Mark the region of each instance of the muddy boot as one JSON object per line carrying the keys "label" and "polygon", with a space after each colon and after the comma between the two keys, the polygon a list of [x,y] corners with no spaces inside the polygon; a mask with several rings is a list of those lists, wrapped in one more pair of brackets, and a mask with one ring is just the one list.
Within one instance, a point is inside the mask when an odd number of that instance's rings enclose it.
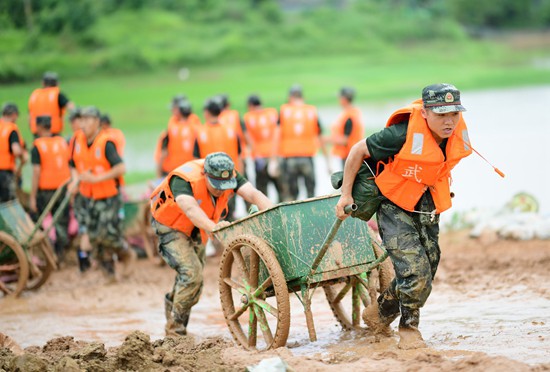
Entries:
{"label": "muddy boot", "polygon": [[398,344],[398,348],[405,350],[412,349],[425,348],[426,345],[418,328],[419,322],[419,309],[412,309],[405,307],[401,307],[401,317],[399,326],[399,330],[400,340]]}
{"label": "muddy boot", "polygon": [[392,322],[396,319],[400,312],[399,309],[399,302],[389,288],[385,292],[380,295],[376,303],[369,305],[363,312],[362,317],[365,323],[373,332],[377,340],[381,337],[392,337],[393,332],[390,326]]}
{"label": "muddy boot", "polygon": [[186,319],[179,319],[178,317],[174,317],[173,310],[173,302],[169,298],[169,294],[165,294],[165,314],[166,320],[165,333],[167,337],[177,337],[186,335],[186,328],[189,317],[188,314]]}

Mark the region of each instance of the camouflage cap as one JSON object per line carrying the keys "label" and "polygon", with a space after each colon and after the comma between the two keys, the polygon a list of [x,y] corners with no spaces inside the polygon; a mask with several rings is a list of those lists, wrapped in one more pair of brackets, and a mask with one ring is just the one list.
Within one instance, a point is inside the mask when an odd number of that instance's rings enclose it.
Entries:
{"label": "camouflage cap", "polygon": [[19,114],[18,106],[14,103],[9,102],[2,104],[2,115],[8,116],[9,115],[15,114]]}
{"label": "camouflage cap", "polygon": [[355,94],[355,89],[354,89],[351,87],[342,87],[340,90],[340,95],[341,97],[345,97],[349,102],[353,101]]}
{"label": "camouflage cap", "polygon": [[234,169],[234,164],[231,158],[225,152],[215,152],[206,156],[204,164],[204,170],[208,180],[212,187],[219,190],[224,190],[235,189],[237,186],[237,182]]}
{"label": "camouflage cap", "polygon": [[422,91],[422,100],[425,108],[429,109],[436,113],[440,114],[452,112],[462,112],[467,110],[461,105],[460,96],[460,92],[454,85],[443,83],[426,86]]}
{"label": "camouflage cap", "polygon": [[100,111],[94,106],[86,106],[88,107],[83,107],[80,111],[80,116],[83,117],[93,117],[100,118],[101,116]]}
{"label": "camouflage cap", "polygon": [[192,107],[191,102],[190,102],[187,100],[181,100],[177,105],[179,109],[180,114],[185,117],[188,117],[192,112]]}
{"label": "camouflage cap", "polygon": [[56,72],[50,71],[48,71],[44,73],[43,78],[44,81],[50,81],[57,82],[59,78],[58,74]]}
{"label": "camouflage cap", "polygon": [[221,103],[217,97],[216,97],[211,98],[206,100],[203,108],[211,114],[211,115],[218,116],[221,112],[222,106],[221,108]]}
{"label": "camouflage cap", "polygon": [[69,122],[70,121],[72,121],[81,117],[81,109],[77,107],[76,108],[70,109],[68,115]]}
{"label": "camouflage cap", "polygon": [[183,94],[179,93],[180,94],[176,94],[172,99],[172,105],[176,105],[180,102],[186,100],[187,100],[187,96]]}
{"label": "camouflage cap", "polygon": [[301,85],[297,84],[295,84],[291,86],[289,90],[289,95],[293,97],[297,97],[301,98],[303,94],[303,91]]}

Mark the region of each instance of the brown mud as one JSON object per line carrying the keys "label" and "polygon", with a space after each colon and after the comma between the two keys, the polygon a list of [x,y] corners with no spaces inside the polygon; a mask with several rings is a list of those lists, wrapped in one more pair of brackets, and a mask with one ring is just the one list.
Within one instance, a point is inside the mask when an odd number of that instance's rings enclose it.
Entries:
{"label": "brown mud", "polygon": [[[163,293],[171,288],[174,275],[170,268],[157,266],[147,261],[137,262],[137,269],[127,281],[108,285],[100,273],[95,271],[82,276],[72,267],[54,273],[49,282],[37,292],[27,292],[19,299],[0,298],[0,331],[11,338],[11,344],[0,344],[0,371],[113,371],[117,370],[188,371],[240,371],[267,358],[279,356],[295,371],[394,371],[550,371],[550,241],[521,242],[497,240],[494,236],[486,235],[477,240],[468,239],[466,232],[444,234],[441,239],[442,259],[431,297],[422,312],[420,328],[428,347],[416,350],[399,350],[397,335],[378,340],[367,332],[344,332],[336,321],[320,289],[314,294],[312,308],[319,342],[310,343],[301,304],[291,295],[291,326],[287,347],[265,352],[249,352],[235,345],[227,328],[221,311],[217,281],[219,257],[210,258],[205,269],[205,286],[201,300],[193,309],[189,329],[191,336],[177,339],[164,338]],[[13,346],[14,342],[23,348],[22,352]]]}

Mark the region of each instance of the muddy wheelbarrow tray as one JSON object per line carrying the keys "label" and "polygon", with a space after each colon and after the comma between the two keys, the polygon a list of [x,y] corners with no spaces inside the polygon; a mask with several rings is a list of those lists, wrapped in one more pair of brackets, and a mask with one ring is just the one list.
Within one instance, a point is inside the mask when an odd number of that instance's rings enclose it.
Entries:
{"label": "muddy wheelbarrow tray", "polygon": [[[36,223],[32,221],[19,202],[15,200],[0,204],[0,295],[17,297],[24,289],[33,290],[43,285],[57,267],[55,253],[47,236],[59,217],[64,207],[68,203],[70,196],[65,192],[69,179],[63,185],[58,188]],[[40,228],[43,221],[52,209],[55,202],[63,195],[63,199],[59,208],[53,215],[51,224],[44,232]]]}
{"label": "muddy wheelbarrow tray", "polygon": [[[335,207],[340,195],[330,195],[305,200],[280,204],[267,210],[250,215],[214,232],[214,236],[224,245],[224,251],[221,259],[219,282],[221,305],[229,328],[236,342],[248,349],[264,350],[286,345],[290,326],[290,310],[289,293],[296,293],[304,308],[310,340],[315,342],[316,336],[311,309],[311,300],[314,290],[319,287],[323,288],[335,316],[345,329],[357,329],[361,327],[361,309],[366,307],[389,282],[387,279],[374,283],[371,273],[388,257],[381,247],[373,244],[375,240],[368,226],[364,221],[352,218],[342,221],[335,219]],[[383,277],[387,278],[387,271]]]}

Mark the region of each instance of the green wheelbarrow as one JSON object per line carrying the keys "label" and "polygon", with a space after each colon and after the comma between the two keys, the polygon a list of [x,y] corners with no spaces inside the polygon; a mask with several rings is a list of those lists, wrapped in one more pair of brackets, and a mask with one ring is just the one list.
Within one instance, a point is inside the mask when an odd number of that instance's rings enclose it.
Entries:
{"label": "green wheelbarrow", "polygon": [[[311,308],[311,299],[316,288],[322,288],[337,320],[347,330],[362,329],[362,312],[391,282],[393,269],[386,253],[376,239],[366,222],[352,217],[342,221],[335,218],[335,207],[340,195],[331,195],[300,201],[280,204],[267,210],[250,215],[214,232],[214,236],[225,246],[220,263],[219,287],[222,309],[229,329],[236,342],[247,349],[264,350],[286,345],[290,327],[290,308],[289,293],[295,293],[303,306],[310,340],[317,341]],[[347,212],[355,206],[349,206]]]}
{"label": "green wheelbarrow", "polygon": [[66,189],[69,181],[66,181],[55,193],[35,224],[25,211],[18,200],[11,201],[0,204],[0,292],[5,296],[19,296],[24,289],[33,290],[38,288],[46,282],[51,274],[57,267],[55,254],[48,236],[50,230],[54,227],[54,223],[59,217],[62,210],[71,197],[66,193],[60,207],[52,217],[52,223],[44,232],[40,228],[43,221],[50,212],[54,204]]}

